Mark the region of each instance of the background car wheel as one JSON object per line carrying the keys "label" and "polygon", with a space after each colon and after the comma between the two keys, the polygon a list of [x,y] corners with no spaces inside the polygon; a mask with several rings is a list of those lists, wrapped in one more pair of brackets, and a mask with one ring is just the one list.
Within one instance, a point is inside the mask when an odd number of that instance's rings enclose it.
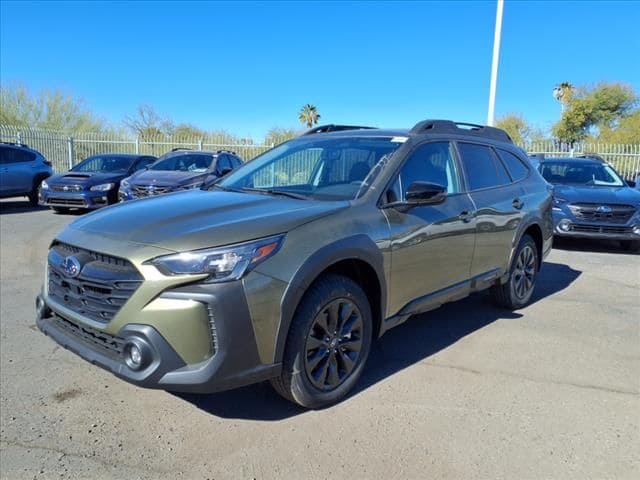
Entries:
{"label": "background car wheel", "polygon": [[366,295],[360,286],[350,278],[328,273],[313,284],[304,296],[294,315],[286,343],[281,376],[270,381],[275,390],[285,398],[307,408],[322,408],[337,402],[348,393],[360,377],[370,350],[372,338],[372,320],[371,309]]}
{"label": "background car wheel", "polygon": [[51,207],[54,212],[58,214],[64,214],[68,213],[70,209],[66,207]]}
{"label": "background car wheel", "polygon": [[529,302],[533,293],[538,269],[538,254],[537,247],[533,239],[528,235],[524,235],[520,241],[511,265],[509,279],[506,283],[492,287],[491,292],[494,303],[501,307],[513,310],[523,307]]}
{"label": "background car wheel", "polygon": [[620,244],[623,249],[628,251],[635,252],[640,251],[640,241],[638,240],[626,240],[624,241],[620,241]]}

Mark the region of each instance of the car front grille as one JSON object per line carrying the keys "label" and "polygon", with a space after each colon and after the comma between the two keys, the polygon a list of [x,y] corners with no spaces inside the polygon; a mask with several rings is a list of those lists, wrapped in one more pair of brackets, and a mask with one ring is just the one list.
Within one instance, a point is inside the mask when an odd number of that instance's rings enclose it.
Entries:
{"label": "car front grille", "polygon": [[632,227],[601,226],[599,225],[587,225],[573,224],[571,227],[571,231],[585,233],[591,233],[614,234],[626,234],[632,232]]}
{"label": "car front grille", "polygon": [[167,186],[145,185],[136,185],[132,187],[133,197],[140,198],[159,195],[171,192],[172,188]]}
{"label": "car front grille", "polygon": [[51,190],[61,192],[76,192],[74,193],[80,192],[84,189],[81,187],[83,186],[74,184],[72,185],[52,185],[50,186]]}
{"label": "car front grille", "polygon": [[[80,248],[56,241],[51,247],[48,258],[48,288],[49,296],[55,301],[77,313],[97,322],[106,323],[110,321],[136,290],[142,282],[143,278],[134,266],[126,260]],[[69,256],[75,259],[80,263],[80,269],[77,274],[66,270],[63,264]]]}
{"label": "car front grille", "polygon": [[49,196],[46,201],[47,204],[58,205],[62,205],[72,207],[85,207],[88,205],[84,199],[78,198],[55,197]]}
{"label": "car front grille", "polygon": [[577,219],[592,222],[612,223],[625,224],[635,214],[636,208],[631,205],[609,204],[583,203],[575,203],[568,206]]}
{"label": "car front grille", "polygon": [[97,349],[110,356],[119,356],[123,353],[124,339],[98,330],[84,325],[79,325],[70,321],[59,315],[54,313],[50,320],[58,327],[74,337],[86,343],[90,346]]}

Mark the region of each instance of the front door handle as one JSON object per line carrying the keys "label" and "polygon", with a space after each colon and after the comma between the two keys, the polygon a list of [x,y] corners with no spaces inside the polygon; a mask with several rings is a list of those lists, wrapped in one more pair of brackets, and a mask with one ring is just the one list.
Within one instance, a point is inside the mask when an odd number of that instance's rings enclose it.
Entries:
{"label": "front door handle", "polygon": [[518,210],[522,209],[525,203],[518,198],[517,198],[513,200],[512,204],[513,208],[517,209]]}
{"label": "front door handle", "polygon": [[458,215],[458,219],[465,223],[469,223],[473,218],[475,213],[468,211],[465,210]]}

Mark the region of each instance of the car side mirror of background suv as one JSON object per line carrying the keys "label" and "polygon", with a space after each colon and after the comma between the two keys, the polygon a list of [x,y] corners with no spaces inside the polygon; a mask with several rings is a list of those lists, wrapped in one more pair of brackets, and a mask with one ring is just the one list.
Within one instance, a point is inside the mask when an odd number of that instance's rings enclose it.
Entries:
{"label": "car side mirror of background suv", "polygon": [[447,195],[447,190],[445,186],[429,182],[417,181],[412,183],[411,183],[406,193],[406,203],[411,205],[436,204],[444,202]]}

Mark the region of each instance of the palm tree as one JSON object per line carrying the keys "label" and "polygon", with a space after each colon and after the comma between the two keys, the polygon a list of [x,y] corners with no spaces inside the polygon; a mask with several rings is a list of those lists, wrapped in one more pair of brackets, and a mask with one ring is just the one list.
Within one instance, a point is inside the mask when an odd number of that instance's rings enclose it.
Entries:
{"label": "palm tree", "polygon": [[567,105],[572,95],[574,90],[574,86],[569,82],[563,82],[559,84],[554,88],[554,97],[560,102],[561,106],[561,110],[564,111],[565,106]]}
{"label": "palm tree", "polygon": [[309,104],[305,104],[301,109],[298,117],[300,122],[310,128],[317,124],[320,118],[320,114],[317,112],[317,108],[313,105]]}

